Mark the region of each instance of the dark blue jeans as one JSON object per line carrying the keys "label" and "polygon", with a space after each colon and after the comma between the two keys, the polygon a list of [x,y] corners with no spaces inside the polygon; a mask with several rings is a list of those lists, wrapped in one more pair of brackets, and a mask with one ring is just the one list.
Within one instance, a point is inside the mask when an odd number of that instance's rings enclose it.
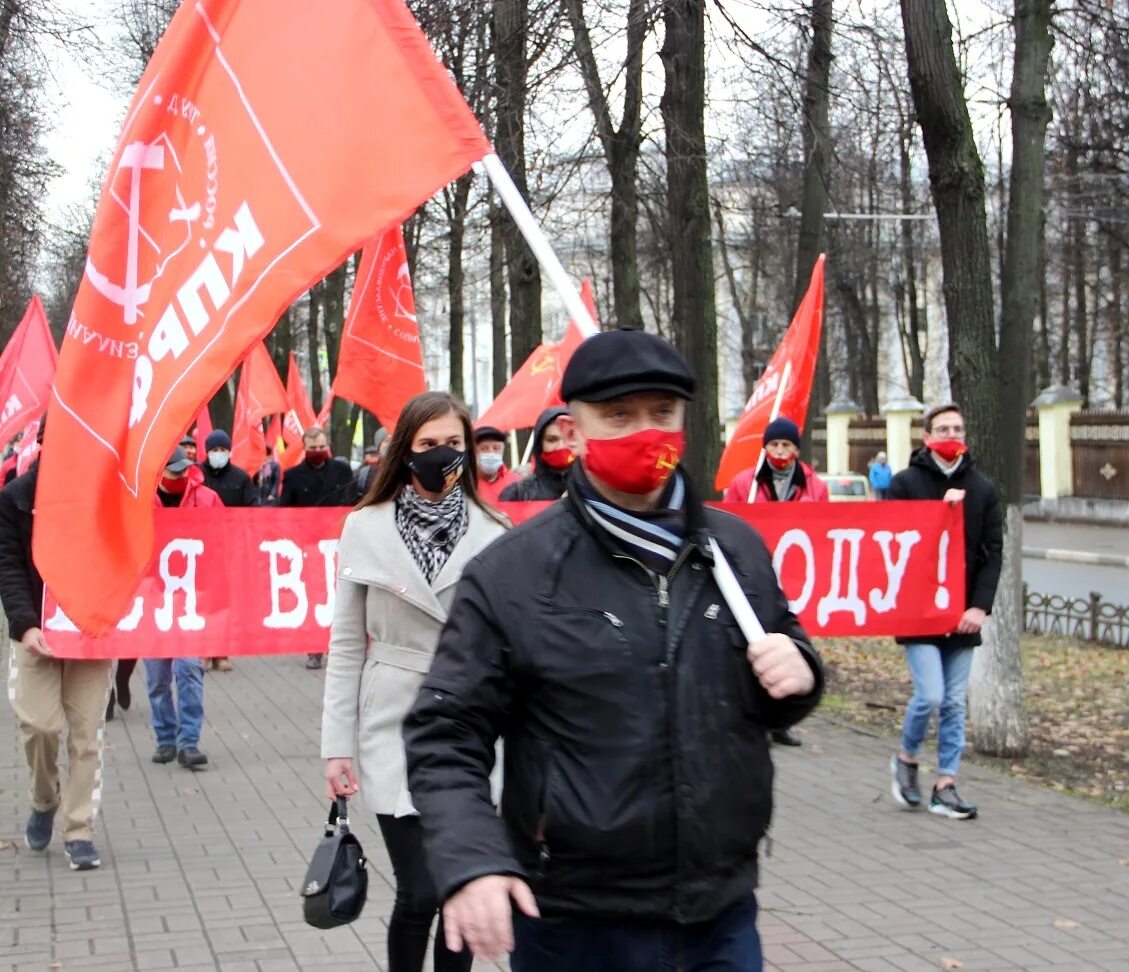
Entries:
{"label": "dark blue jeans", "polygon": [[[204,714],[203,701],[204,677],[200,658],[155,659],[148,658],[144,660],[154,733],[158,747],[174,746],[179,750],[198,746]],[[173,691],[174,680],[176,692],[175,702]]]}
{"label": "dark blue jeans", "polygon": [[515,949],[511,957],[511,972],[762,972],[763,964],[761,945],[756,925],[757,901],[752,894],[729,907],[712,921],[682,926],[672,923],[648,923],[576,918],[530,919],[514,910]]}

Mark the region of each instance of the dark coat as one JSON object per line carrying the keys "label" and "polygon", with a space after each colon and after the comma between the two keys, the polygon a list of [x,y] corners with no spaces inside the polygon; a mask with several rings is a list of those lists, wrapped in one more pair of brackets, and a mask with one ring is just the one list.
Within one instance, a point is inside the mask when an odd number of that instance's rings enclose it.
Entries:
{"label": "dark coat", "polygon": [[255,507],[261,505],[259,491],[246,471],[230,463],[222,469],[216,470],[206,461],[199,465],[204,474],[204,485],[216,492],[220,497],[223,505],[227,507]]}
{"label": "dark coat", "polygon": [[354,506],[357,501],[357,490],[352,469],[345,461],[334,458],[317,468],[304,461],[284,474],[279,505],[283,507],[325,507]]}
{"label": "dark coat", "polygon": [[[929,450],[923,447],[914,453],[908,467],[894,476],[890,484],[888,498],[941,500],[948,489],[963,489],[966,493],[963,508],[965,535],[966,581],[966,607],[977,607],[990,614],[999,579],[1002,561],[1003,525],[998,492],[991,480],[976,469],[972,457],[966,454],[952,476],[946,476],[933,459]],[[982,643],[980,633],[962,635],[946,632],[935,635],[896,639],[902,644],[921,642],[935,643],[942,647],[975,647]]]}
{"label": "dark coat", "polygon": [[38,461],[27,472],[15,479],[0,491],[0,599],[8,619],[11,640],[19,641],[29,629],[42,626],[43,581],[33,562],[31,544],[35,497],[38,473]]}
{"label": "dark coat", "polygon": [[539,417],[534,429],[534,445],[532,451],[534,458],[534,471],[519,481],[504,488],[499,496],[499,502],[544,501],[553,501],[559,499],[565,491],[568,475],[568,469],[559,471],[547,466],[542,457],[542,441],[546,428],[561,416],[568,414],[568,408],[559,406],[544,410]]}
{"label": "dark coat", "polygon": [[[820,662],[778,586],[771,558],[759,535],[739,519],[688,499],[688,544],[668,577],[659,578],[616,551],[572,489],[566,498],[494,543],[465,569],[432,665],[404,727],[411,797],[423,824],[427,857],[442,901],[476,876],[513,873],[530,881],[543,915],[631,917],[692,922],[710,919],[757,885],[759,843],[770,823],[773,773],[765,729],[792,726],[815,706],[823,689]],[[807,697],[772,700],[759,684],[746,657],[746,641],[713,578],[707,538],[715,536],[767,630],[786,633],[798,643],[816,673],[817,688]],[[497,737],[504,736],[505,780],[500,817],[491,805],[489,782]]]}

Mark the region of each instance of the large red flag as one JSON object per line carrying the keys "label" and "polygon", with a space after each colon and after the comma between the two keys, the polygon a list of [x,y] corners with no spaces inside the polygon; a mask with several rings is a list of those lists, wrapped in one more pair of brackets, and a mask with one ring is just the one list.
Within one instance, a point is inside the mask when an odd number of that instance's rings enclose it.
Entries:
{"label": "large red flag", "polygon": [[770,420],[778,416],[788,417],[803,430],[817,361],[823,313],[825,255],[821,254],[815,264],[808,288],[782,341],[755,387],[732,435],[724,450],[715,480],[715,489],[724,490],[737,473],[757,464],[763,445],[763,432]]}
{"label": "large red flag", "polygon": [[305,430],[318,424],[317,418],[293,354],[290,354],[289,361],[286,393],[288,405],[282,425],[281,434],[286,447],[279,459],[281,469],[286,470],[292,468],[300,463],[304,456],[302,437]]}
{"label": "large red flag", "polygon": [[47,407],[56,370],[58,355],[39,296],[33,295],[21,320],[0,357],[0,447],[30,422],[41,417]]}
{"label": "large red flag", "polygon": [[265,437],[263,429],[263,419],[268,416],[284,413],[288,406],[286,391],[279,377],[269,353],[263,343],[259,342],[254,346],[243,363],[235,404],[232,437],[231,463],[253,475],[258,472],[265,458]]}
{"label": "large red flag", "polygon": [[427,390],[412,288],[402,230],[398,225],[365,245],[359,265],[341,340],[337,369],[332,390],[336,396],[353,401],[375,414],[385,428],[393,428],[405,403],[416,394]]}
{"label": "large red flag", "polygon": [[195,439],[197,447],[197,456],[202,460],[206,453],[206,439],[214,429],[211,419],[207,401],[200,408],[194,421],[195,429]]}
{"label": "large red flag", "polygon": [[[477,421],[476,425],[493,427],[506,431],[533,427],[539,415],[544,409],[561,404],[560,387],[563,374],[574,351],[584,339],[584,334],[576,323],[571,320],[561,341],[541,344],[526,360]],[[598,321],[590,279],[586,278],[582,282],[581,295],[593,322]]]}
{"label": "large red flag", "polygon": [[[100,633],[121,618],[152,551],[152,494],[169,450],[190,419],[297,295],[386,228],[398,224],[424,201],[490,151],[486,137],[401,0],[334,0],[332,12],[307,0],[198,0],[181,4],[143,76],[126,117],[97,210],[84,274],[64,342],[39,484],[35,561],[66,612],[81,628]],[[74,469],[82,469],[83,489],[74,489]]]}

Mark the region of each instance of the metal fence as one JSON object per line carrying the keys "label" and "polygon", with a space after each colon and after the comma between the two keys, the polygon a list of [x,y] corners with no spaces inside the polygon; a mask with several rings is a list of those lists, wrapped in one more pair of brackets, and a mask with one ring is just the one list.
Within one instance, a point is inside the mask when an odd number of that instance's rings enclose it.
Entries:
{"label": "metal fence", "polygon": [[1123,648],[1129,648],[1129,607],[1104,601],[1098,593],[1092,593],[1089,598],[1073,598],[1060,595],[1050,595],[1031,591],[1024,584],[1024,627],[1028,631],[1092,641]]}

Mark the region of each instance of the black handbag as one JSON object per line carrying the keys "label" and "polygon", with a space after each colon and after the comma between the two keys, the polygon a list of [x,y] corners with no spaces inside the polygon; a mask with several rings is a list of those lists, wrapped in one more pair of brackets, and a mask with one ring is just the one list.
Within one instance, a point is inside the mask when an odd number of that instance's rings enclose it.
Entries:
{"label": "black handbag", "polygon": [[327,929],[347,924],[359,917],[366,901],[368,878],[363,850],[357,837],[350,832],[345,797],[339,796],[330,808],[324,836],[318,845],[307,871],[300,893],[303,899],[304,920],[316,928]]}

